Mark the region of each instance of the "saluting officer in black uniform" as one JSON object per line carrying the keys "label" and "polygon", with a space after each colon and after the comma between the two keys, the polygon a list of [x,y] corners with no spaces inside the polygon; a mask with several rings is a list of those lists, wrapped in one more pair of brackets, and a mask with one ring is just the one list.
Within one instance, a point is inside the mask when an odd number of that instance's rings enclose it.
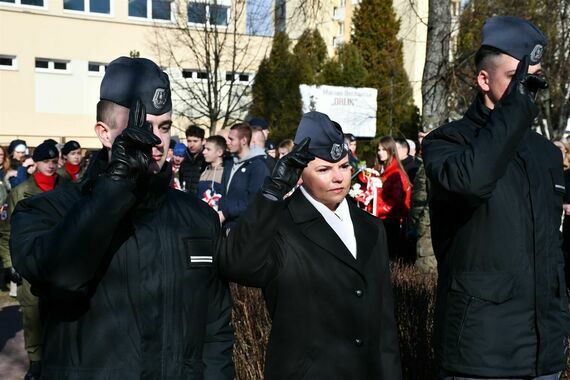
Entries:
{"label": "saluting officer in black uniform", "polygon": [[[262,288],[272,320],[265,370],[266,379],[374,379],[401,380],[400,359],[385,232],[380,220],[365,212],[345,198],[350,187],[351,171],[348,152],[340,126],[321,113],[311,112],[303,116],[295,136],[296,148],[277,162],[271,176],[267,177],[260,193],[228,236],[219,261],[222,273],[236,282]],[[300,176],[304,183],[285,201],[284,197],[297,183]]]}
{"label": "saluting officer in black uniform", "polygon": [[95,130],[104,148],[96,155],[84,179],[57,190],[20,201],[12,217],[11,253],[14,267],[32,286],[32,292],[40,298],[40,310],[45,323],[41,379],[137,380],[142,379],[233,379],[233,365],[231,359],[233,332],[229,325],[231,306],[227,285],[220,281],[212,265],[214,251],[220,231],[217,214],[205,203],[190,195],[170,188],[172,170],[165,158],[170,140],[172,107],[168,76],[153,62],[147,59],[120,57],[109,64],[101,85],[101,99],[98,104]]}
{"label": "saluting officer in black uniform", "polygon": [[559,228],[565,190],[560,151],[544,137],[534,132],[531,127],[538,114],[535,93],[546,86],[540,62],[547,41],[542,32],[530,22],[518,18],[497,16],[487,20],[483,28],[482,45],[476,55],[478,95],[463,118],[439,128],[426,137],[423,143],[426,173],[431,184],[430,201],[432,236],[439,271],[435,327],[436,356],[444,379],[492,378],[497,379],[557,379],[566,362],[567,335],[570,323]]}

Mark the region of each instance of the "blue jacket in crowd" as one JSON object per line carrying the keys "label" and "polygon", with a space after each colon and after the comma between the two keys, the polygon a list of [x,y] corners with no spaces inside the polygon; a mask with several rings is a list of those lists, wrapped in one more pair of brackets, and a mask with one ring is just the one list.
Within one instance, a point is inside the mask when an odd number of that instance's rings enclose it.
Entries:
{"label": "blue jacket in crowd", "polygon": [[[236,224],[238,218],[245,210],[263,184],[265,177],[269,175],[269,171],[265,159],[265,155],[253,149],[248,156],[240,160],[237,156],[232,160],[225,161],[222,185],[222,196],[220,203],[219,210],[223,212],[225,218],[224,227],[230,229]],[[232,172],[234,165],[236,166]]]}

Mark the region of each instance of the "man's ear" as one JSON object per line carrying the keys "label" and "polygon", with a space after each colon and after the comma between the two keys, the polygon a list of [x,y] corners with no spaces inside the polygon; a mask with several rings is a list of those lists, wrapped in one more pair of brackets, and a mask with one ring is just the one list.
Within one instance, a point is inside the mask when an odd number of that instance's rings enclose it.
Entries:
{"label": "man's ear", "polygon": [[481,69],[483,70],[480,70],[477,76],[477,84],[481,91],[485,93],[489,91],[490,90],[489,83],[489,73],[485,70]]}
{"label": "man's ear", "polygon": [[110,149],[112,145],[112,143],[111,128],[106,124],[104,122],[98,121],[95,126],[94,129],[96,134],[103,146]]}

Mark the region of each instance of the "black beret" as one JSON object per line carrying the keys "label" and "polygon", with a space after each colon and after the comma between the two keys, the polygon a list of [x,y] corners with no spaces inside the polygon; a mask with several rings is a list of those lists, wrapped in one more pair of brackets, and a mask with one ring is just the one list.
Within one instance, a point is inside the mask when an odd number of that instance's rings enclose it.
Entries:
{"label": "black beret", "polygon": [[548,42],[546,36],[534,25],[528,21],[520,18],[505,16],[494,16],[486,20],[483,29],[481,46],[488,46],[496,48],[520,61],[525,55],[529,55],[530,64],[534,65],[540,62],[546,46]]}
{"label": "black beret", "polygon": [[25,141],[20,139],[16,139],[11,141],[7,150],[8,154],[11,155],[14,151],[17,146],[22,145],[26,146],[27,148],[27,145]]}
{"label": "black beret", "polygon": [[59,156],[59,152],[54,144],[50,142],[44,142],[37,146],[34,150],[32,157],[33,161],[37,162],[42,161],[47,159],[58,158]]}
{"label": "black beret", "polygon": [[75,140],[71,140],[67,142],[66,142],[61,150],[61,151],[63,155],[67,155],[70,152],[76,150],[81,149],[81,148],[80,144],[76,141]]}
{"label": "black beret", "polygon": [[268,150],[272,150],[276,149],[275,145],[271,140],[267,139],[265,143],[265,149]]}
{"label": "black beret", "polygon": [[314,111],[303,115],[298,127],[294,141],[298,145],[303,139],[307,137],[311,138],[309,148],[309,152],[313,153],[315,156],[330,162],[337,162],[347,155],[349,150],[344,141],[344,136],[341,128],[339,124],[330,120],[326,114]]}
{"label": "black beret", "polygon": [[147,114],[160,115],[171,111],[172,107],[170,85],[168,75],[161,70],[154,62],[144,58],[137,58],[119,57],[113,61],[107,66],[105,74],[100,86],[100,99],[109,101],[120,105],[129,108],[136,98],[140,98],[144,105]]}
{"label": "black beret", "polygon": [[352,134],[350,133],[346,133],[348,134],[344,134],[345,139],[346,139],[351,142],[352,142],[356,141],[356,137]]}
{"label": "black beret", "polygon": [[262,128],[263,129],[268,129],[269,127],[269,125],[267,121],[261,118],[253,117],[255,118],[249,119],[251,120],[247,123],[251,126],[258,126]]}

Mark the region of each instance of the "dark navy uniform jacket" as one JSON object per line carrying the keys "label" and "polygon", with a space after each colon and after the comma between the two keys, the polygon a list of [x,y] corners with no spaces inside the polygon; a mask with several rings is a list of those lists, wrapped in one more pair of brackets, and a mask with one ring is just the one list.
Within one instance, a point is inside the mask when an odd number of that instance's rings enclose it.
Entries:
{"label": "dark navy uniform jacket", "polygon": [[42,379],[119,379],[124,380],[153,379],[233,379],[233,365],[231,359],[233,332],[230,326],[231,301],[227,287],[217,276],[212,261],[220,229],[218,217],[210,207],[193,196],[169,188],[171,170],[167,166],[141,189],[134,190],[134,183],[98,175],[105,162],[97,160],[85,180],[21,201],[12,216],[11,252],[14,268],[32,284],[32,292],[39,296],[46,329],[42,367]]}
{"label": "dark navy uniform jacket", "polygon": [[438,290],[435,320],[435,343],[437,360],[442,368],[457,373],[486,377],[531,377],[558,372],[565,368],[567,340],[570,323],[560,231],[562,204],[565,188],[560,151],[547,139],[531,130],[531,124],[538,111],[529,98],[515,93],[501,101],[492,112],[485,107],[480,95],[462,119],[444,126],[430,133],[423,142],[424,162],[430,185],[430,200],[432,240],[438,263]]}
{"label": "dark navy uniform jacket", "polygon": [[219,265],[222,273],[230,279],[245,285],[263,288],[272,323],[266,359],[265,373],[266,379],[312,379],[321,380],[342,379],[401,380],[400,353],[396,327],[385,232],[381,221],[348,202],[357,244],[357,259],[353,256],[316,208],[298,190],[286,201],[271,201],[259,194],[229,234],[220,255]]}

